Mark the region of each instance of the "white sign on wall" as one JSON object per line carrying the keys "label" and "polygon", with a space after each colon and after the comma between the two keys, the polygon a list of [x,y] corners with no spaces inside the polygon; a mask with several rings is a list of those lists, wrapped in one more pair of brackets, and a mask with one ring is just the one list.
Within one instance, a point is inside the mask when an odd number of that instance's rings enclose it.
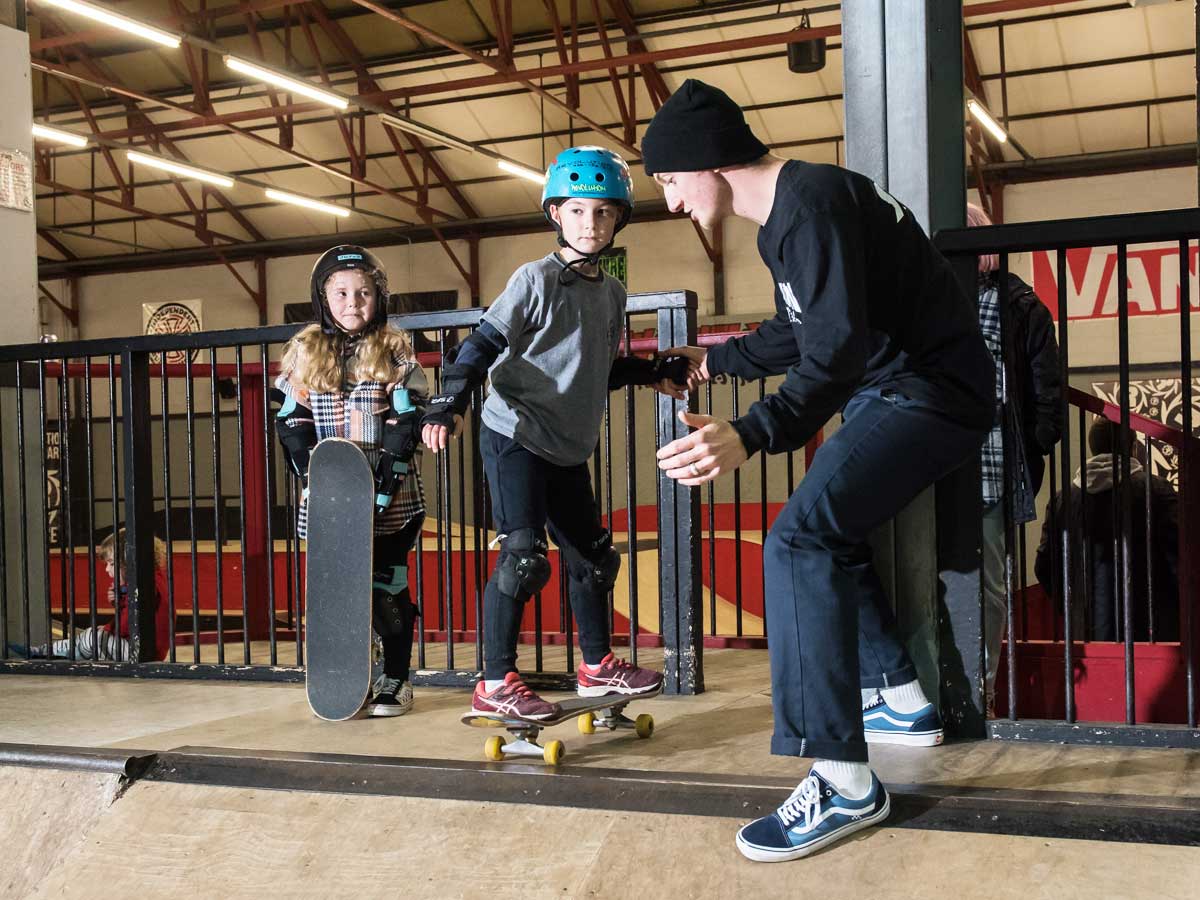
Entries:
{"label": "white sign on wall", "polygon": [[33,211],[33,180],[29,156],[20,150],[12,149],[0,149],[0,206],[29,212]]}
{"label": "white sign on wall", "polygon": [[[191,300],[189,301],[172,301],[164,303],[143,303],[143,313],[144,333],[150,335],[195,333],[202,331],[202,300]],[[166,362],[170,364],[185,362],[185,350],[167,351]],[[156,364],[160,363],[160,354],[151,354],[150,362]],[[195,358],[194,350],[191,357]]]}

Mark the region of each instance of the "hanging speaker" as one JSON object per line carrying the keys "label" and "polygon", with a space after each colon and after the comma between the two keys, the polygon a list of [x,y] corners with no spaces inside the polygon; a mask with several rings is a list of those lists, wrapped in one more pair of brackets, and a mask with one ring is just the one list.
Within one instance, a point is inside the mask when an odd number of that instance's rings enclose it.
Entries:
{"label": "hanging speaker", "polygon": [[[814,39],[789,43],[787,48],[788,64],[789,70],[794,73],[813,73],[819,71],[825,66],[826,56],[826,42],[824,36]],[[811,27],[808,13],[802,15],[801,24],[797,30],[804,30]]]}

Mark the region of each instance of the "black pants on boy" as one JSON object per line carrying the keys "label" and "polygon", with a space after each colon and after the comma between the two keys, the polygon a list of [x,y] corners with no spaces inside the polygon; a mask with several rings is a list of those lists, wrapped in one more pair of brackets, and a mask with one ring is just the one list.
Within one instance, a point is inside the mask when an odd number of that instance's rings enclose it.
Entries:
{"label": "black pants on boy", "polygon": [[375,536],[373,547],[373,627],[383,643],[384,675],[405,681],[409,678],[414,624],[419,611],[411,599],[407,583],[407,556],[420,535],[423,524],[423,516],[418,516],[405,524],[399,531]]}
{"label": "black pants on boy", "polygon": [[494,524],[502,539],[500,557],[487,585],[484,598],[484,678],[497,681],[516,669],[516,652],[524,603],[550,579],[545,530],[559,548],[561,561],[568,567],[570,602],[578,629],[580,649],[586,663],[598,664],[610,650],[610,625],[607,595],[615,583],[620,566],[620,556],[612,547],[610,534],[601,524],[587,464],[565,467],[544,460],[514,440],[482,427],[479,445],[491,493]]}

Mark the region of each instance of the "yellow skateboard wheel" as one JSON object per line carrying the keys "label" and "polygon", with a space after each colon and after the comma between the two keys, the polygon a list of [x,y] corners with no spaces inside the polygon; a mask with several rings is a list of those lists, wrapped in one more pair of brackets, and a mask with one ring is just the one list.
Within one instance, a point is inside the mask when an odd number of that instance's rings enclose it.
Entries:
{"label": "yellow skateboard wheel", "polygon": [[561,760],[565,754],[565,747],[561,741],[555,740],[545,744],[543,755],[545,762],[551,765],[557,765]]}
{"label": "yellow skateboard wheel", "polygon": [[586,735],[590,735],[595,733],[595,721],[592,712],[581,714],[577,717],[577,725],[580,733]]}
{"label": "yellow skateboard wheel", "polygon": [[495,735],[488,738],[485,742],[485,757],[490,760],[497,761],[502,761],[504,758],[503,748],[505,744],[505,739],[501,736]]}
{"label": "yellow skateboard wheel", "polygon": [[652,715],[643,713],[637,716],[635,722],[635,734],[640,738],[648,738],[652,735],[654,728],[654,721]]}

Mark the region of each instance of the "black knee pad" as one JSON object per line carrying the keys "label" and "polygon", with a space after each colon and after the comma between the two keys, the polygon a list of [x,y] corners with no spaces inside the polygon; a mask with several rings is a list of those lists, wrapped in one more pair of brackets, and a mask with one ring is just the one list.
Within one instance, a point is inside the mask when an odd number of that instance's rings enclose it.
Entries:
{"label": "black knee pad", "polygon": [[541,590],[549,580],[551,573],[550,563],[547,557],[548,545],[544,537],[535,529],[517,529],[502,540],[502,549],[496,569],[496,583],[501,593],[507,596],[527,598]]}
{"label": "black knee pad", "polygon": [[373,583],[372,602],[372,623],[375,630],[381,637],[401,636],[410,633],[417,615],[417,608],[411,601],[407,585],[407,566],[395,565],[376,572]]}
{"label": "black knee pad", "polygon": [[587,556],[580,556],[573,552],[569,554],[568,567],[572,578],[601,593],[608,593],[615,586],[621,564],[621,554],[612,547],[610,535],[607,531],[587,549]]}

